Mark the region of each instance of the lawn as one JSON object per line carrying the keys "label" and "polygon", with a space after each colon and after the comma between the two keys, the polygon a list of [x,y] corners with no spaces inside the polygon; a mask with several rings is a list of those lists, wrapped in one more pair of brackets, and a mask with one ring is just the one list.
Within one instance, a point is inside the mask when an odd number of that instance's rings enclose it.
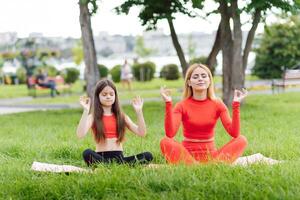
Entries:
{"label": "lawn", "polygon": [[[81,140],[77,139],[75,135],[76,126],[81,116],[81,109],[24,113],[0,116],[1,129],[0,134],[0,199],[7,199],[205,199],[298,199],[300,194],[300,176],[298,172],[300,167],[300,133],[299,119],[300,93],[286,93],[278,95],[253,95],[248,97],[246,103],[241,110],[242,132],[248,139],[249,145],[245,153],[247,155],[260,152],[266,156],[285,161],[284,163],[274,166],[268,166],[260,164],[247,167],[235,167],[227,165],[203,165],[187,167],[182,165],[162,167],[158,169],[151,169],[143,167],[113,166],[99,166],[93,173],[85,174],[80,173],[62,174],[40,173],[30,171],[30,167],[33,161],[46,162],[60,164],[68,164],[85,167],[81,157],[82,151],[87,148],[95,148],[91,135]],[[144,105],[145,118],[148,128],[148,135],[144,138],[139,138],[128,132],[124,146],[126,156],[144,151],[150,151],[155,155],[154,163],[164,164],[165,162],[160,153],[159,142],[164,135],[163,126],[164,105],[159,102],[149,102]],[[219,123],[216,129],[216,142],[219,147],[230,139]],[[135,120],[133,109],[129,106],[124,106],[124,111]],[[178,134],[175,139],[182,140],[182,135]]]}

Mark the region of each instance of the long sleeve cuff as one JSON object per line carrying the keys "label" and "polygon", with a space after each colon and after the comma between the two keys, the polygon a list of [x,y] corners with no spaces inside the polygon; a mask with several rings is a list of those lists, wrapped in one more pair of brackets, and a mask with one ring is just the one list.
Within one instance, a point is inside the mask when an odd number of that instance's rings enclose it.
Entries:
{"label": "long sleeve cuff", "polygon": [[232,108],[236,108],[240,107],[240,102],[234,101],[232,104]]}

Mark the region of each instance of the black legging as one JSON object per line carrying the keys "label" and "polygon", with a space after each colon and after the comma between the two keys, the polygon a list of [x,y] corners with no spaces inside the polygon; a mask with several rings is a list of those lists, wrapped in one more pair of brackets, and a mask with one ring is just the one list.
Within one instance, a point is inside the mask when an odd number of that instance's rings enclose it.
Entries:
{"label": "black legging", "polygon": [[149,152],[145,152],[132,156],[124,157],[123,152],[121,151],[114,151],[100,152],[96,152],[90,149],[86,149],[83,153],[83,156],[84,160],[88,166],[99,163],[103,163],[107,164],[110,163],[115,162],[119,164],[127,164],[131,165],[138,164],[146,164],[150,163],[153,159],[153,155]]}

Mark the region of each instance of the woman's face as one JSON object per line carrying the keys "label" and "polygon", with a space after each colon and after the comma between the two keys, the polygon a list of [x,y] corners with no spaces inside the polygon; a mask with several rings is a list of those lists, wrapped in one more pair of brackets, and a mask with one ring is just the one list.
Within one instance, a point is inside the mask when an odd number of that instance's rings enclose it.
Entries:
{"label": "woman's face", "polygon": [[197,67],[192,73],[190,79],[188,81],[189,86],[191,86],[193,90],[199,91],[206,90],[207,90],[210,84],[210,79],[208,74],[203,68]]}
{"label": "woman's face", "polygon": [[109,86],[105,86],[107,87],[104,87],[102,91],[99,93],[99,97],[101,105],[107,107],[109,107],[113,105],[115,101],[115,91]]}

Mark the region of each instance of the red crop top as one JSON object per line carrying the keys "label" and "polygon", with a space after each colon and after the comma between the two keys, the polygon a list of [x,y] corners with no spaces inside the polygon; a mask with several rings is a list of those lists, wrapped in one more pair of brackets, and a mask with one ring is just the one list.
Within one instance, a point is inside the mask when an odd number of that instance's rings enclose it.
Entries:
{"label": "red crop top", "polygon": [[[117,124],[115,115],[103,115],[102,120],[103,127],[105,138],[118,138],[117,129]],[[93,124],[92,129],[95,133],[95,127]]]}

